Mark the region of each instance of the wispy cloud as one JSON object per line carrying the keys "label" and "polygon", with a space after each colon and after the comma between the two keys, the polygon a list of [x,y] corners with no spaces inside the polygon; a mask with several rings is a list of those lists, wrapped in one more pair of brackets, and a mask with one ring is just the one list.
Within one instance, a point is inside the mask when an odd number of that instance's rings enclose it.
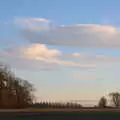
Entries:
{"label": "wispy cloud", "polygon": [[49,26],[49,25],[51,22],[52,21],[44,18],[15,18],[12,22],[20,27],[22,27],[22,28],[31,30],[36,31],[41,30],[45,30],[50,27]]}
{"label": "wispy cloud", "polygon": [[24,38],[33,43],[44,44],[52,45],[71,46],[85,47],[90,48],[88,47],[101,48],[112,48],[116,49],[117,47],[119,50],[120,46],[120,29],[113,26],[109,26],[94,24],[77,24],[66,26],[50,26],[50,21],[42,18],[25,18],[23,19],[18,19],[16,23],[19,24],[23,25],[25,27],[22,27],[22,34]]}
{"label": "wispy cloud", "polygon": [[104,64],[111,63],[119,63],[120,61],[120,57],[118,56],[112,56],[100,54],[93,55],[87,54],[83,53],[85,54],[77,52],[72,54],[71,53],[71,58],[81,61],[88,62],[89,60],[89,63],[93,63],[98,64],[98,63],[102,64],[106,63]]}
{"label": "wispy cloud", "polygon": [[30,42],[34,44],[43,44],[52,45],[69,46],[73,46],[89,48],[102,48],[109,49],[107,48],[114,49],[119,49],[120,47],[120,29],[114,26],[107,25],[93,24],[76,24],[65,26],[67,25],[52,26],[52,24],[50,24],[52,21],[48,19],[42,18],[15,18],[11,23],[15,24],[18,28],[19,25],[21,37],[20,35],[19,37]]}
{"label": "wispy cloud", "polygon": [[40,70],[44,71],[55,70],[59,68],[60,67],[56,64],[50,63],[44,63],[37,61],[23,59],[17,58],[10,58],[5,62],[9,65],[10,65],[11,68],[13,68],[21,70],[37,71],[41,71]]}
{"label": "wispy cloud", "polygon": [[[16,58],[22,60],[21,64],[22,63],[23,65],[23,60],[27,61],[34,61],[39,62],[37,61],[48,64],[53,64],[62,66],[71,67],[85,68],[96,69],[103,69],[106,67],[103,65],[107,65],[106,66],[110,64],[119,63],[120,59],[120,57],[110,56],[100,54],[96,55],[93,55],[82,53],[77,52],[69,54],[65,54],[60,51],[56,49],[49,49],[46,45],[42,44],[32,44],[32,45],[17,47],[19,48],[12,48],[6,49],[3,53],[1,50],[1,57]],[[45,64],[44,65],[45,67]]]}
{"label": "wispy cloud", "polygon": [[62,53],[59,51],[55,49],[48,49],[47,46],[46,46],[42,44],[33,44],[33,45],[21,47],[19,48],[13,48],[6,50],[5,55],[10,56],[8,57],[13,57],[11,56],[15,57],[29,60],[36,60],[41,62],[50,63],[54,63],[62,66],[75,67],[91,68],[97,67],[93,64],[84,64],[79,62],[75,62],[71,60],[63,60],[62,57]]}

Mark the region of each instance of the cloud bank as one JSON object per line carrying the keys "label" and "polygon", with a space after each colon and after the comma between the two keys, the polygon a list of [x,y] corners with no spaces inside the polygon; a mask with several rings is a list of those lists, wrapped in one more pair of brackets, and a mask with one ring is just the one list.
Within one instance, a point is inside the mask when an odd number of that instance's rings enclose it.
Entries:
{"label": "cloud bank", "polygon": [[[87,68],[96,68],[100,65],[97,64],[104,64],[113,62],[115,63],[119,63],[120,59],[120,57],[109,56],[103,55],[93,55],[93,56],[86,54],[81,53],[78,51],[74,52],[76,53],[64,54],[64,51],[62,52],[56,49],[50,49],[46,46],[49,45],[72,46],[73,48],[73,46],[81,48],[81,47],[88,48],[103,48],[107,49],[109,48],[113,49],[120,48],[120,39],[119,41],[120,35],[120,29],[113,26],[109,26],[93,24],[77,24],[65,26],[56,26],[50,25],[51,21],[43,18],[18,18],[12,21],[18,27],[20,28],[20,33],[22,33],[22,38],[30,42],[31,44],[32,45],[25,46],[21,46],[17,48],[11,48],[1,52],[0,57],[4,57],[15,58],[22,60],[21,64],[24,64],[23,61],[40,61],[38,62],[42,63],[40,68],[46,69],[48,65],[49,67],[47,68],[53,68],[51,67],[55,65],[59,66]],[[46,64],[42,65],[44,62]],[[52,64],[51,66],[49,65]]]}
{"label": "cloud bank", "polygon": [[[119,49],[120,47],[120,29],[113,26],[109,26],[94,24],[77,24],[65,26],[53,26],[49,25],[49,20],[47,21],[46,19],[42,20],[40,20],[37,18],[22,18],[24,19],[20,19],[19,23],[25,26],[22,29],[22,35],[24,38],[24,39],[29,41],[32,43],[43,44],[54,45],[69,46],[73,46],[91,48],[102,48],[109,49],[107,48],[117,49],[115,48]],[[42,22],[42,26],[41,24]]]}

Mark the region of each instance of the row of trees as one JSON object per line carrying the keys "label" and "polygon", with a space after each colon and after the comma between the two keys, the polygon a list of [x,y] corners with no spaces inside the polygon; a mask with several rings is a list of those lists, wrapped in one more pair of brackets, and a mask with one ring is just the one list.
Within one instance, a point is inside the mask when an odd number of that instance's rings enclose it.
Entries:
{"label": "row of trees", "polygon": [[20,78],[16,77],[10,69],[4,65],[0,65],[0,108],[24,108],[28,106],[29,104],[33,103],[34,98],[33,93],[34,92],[33,85],[28,82],[29,81],[23,80]]}
{"label": "row of trees", "polygon": [[[119,108],[120,106],[120,93],[116,92],[112,92],[114,93],[110,93],[109,95],[111,99],[112,105],[113,106],[117,108]],[[108,101],[104,96],[100,98],[98,106],[101,108],[106,108],[108,105]]]}
{"label": "row of trees", "polygon": [[82,106],[82,105],[75,103],[69,103],[71,102],[64,103],[60,103],[54,102],[56,103],[48,102],[39,102],[41,103],[36,103],[31,106],[33,108],[81,108]]}

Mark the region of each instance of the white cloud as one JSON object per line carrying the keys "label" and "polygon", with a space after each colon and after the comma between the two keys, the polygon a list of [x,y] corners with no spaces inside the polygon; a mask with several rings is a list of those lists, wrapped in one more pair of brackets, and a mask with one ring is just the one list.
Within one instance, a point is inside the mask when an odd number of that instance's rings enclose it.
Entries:
{"label": "white cloud", "polygon": [[49,49],[44,45],[32,45],[32,46],[24,48],[25,49],[21,49],[22,53],[23,53],[25,58],[27,58],[37,60],[43,61],[49,63],[56,63],[60,65],[70,66],[81,67],[95,67],[95,65],[85,64],[76,63],[72,61],[62,60],[55,58],[62,55],[60,51],[53,49]]}
{"label": "white cloud", "polygon": [[61,52],[57,50],[53,49],[48,49],[45,45],[39,44],[36,44],[26,47],[21,48],[20,51],[21,52],[27,57],[34,58],[41,56],[42,57],[52,58],[53,57],[61,56]]}
{"label": "white cloud", "polygon": [[[105,48],[120,48],[120,29],[113,26],[109,26],[94,24],[74,24],[76,25],[62,26],[49,26],[48,24],[47,29],[41,29],[41,26],[42,25],[38,25],[37,28],[40,28],[40,29],[34,30],[34,26],[32,26],[33,28],[30,29],[26,27],[25,29],[22,29],[22,33],[25,38],[26,39],[31,42],[34,43],[46,44],[55,45],[72,46],[85,47]],[[43,28],[47,28],[44,26],[42,26]],[[30,23],[32,24],[32,20]]]}
{"label": "white cloud", "polygon": [[82,64],[79,62],[76,63],[76,62],[68,60],[62,60],[62,53],[59,51],[55,49],[48,49],[45,45],[41,44],[33,44],[33,45],[22,47],[14,49],[10,49],[7,51],[7,55],[10,56],[14,56],[25,59],[30,60],[34,60],[41,61],[47,63],[53,63],[64,66],[78,67],[89,68],[93,68],[97,66],[93,64]]}

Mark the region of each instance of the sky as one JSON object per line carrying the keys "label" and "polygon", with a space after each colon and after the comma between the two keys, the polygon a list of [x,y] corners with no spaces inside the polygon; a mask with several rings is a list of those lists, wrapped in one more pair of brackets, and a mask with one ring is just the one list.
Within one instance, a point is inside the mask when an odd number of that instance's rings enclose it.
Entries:
{"label": "sky", "polygon": [[99,1],[93,0],[88,1],[88,0],[37,0],[0,0],[0,61],[8,65],[16,75],[30,82],[35,85],[36,91],[36,95],[39,100],[63,101],[76,100],[96,100],[103,96],[107,96],[109,92],[119,91],[120,77],[119,73],[120,67],[120,28],[120,15],[119,17],[120,10],[119,6],[120,2],[119,0],[103,0]]}

